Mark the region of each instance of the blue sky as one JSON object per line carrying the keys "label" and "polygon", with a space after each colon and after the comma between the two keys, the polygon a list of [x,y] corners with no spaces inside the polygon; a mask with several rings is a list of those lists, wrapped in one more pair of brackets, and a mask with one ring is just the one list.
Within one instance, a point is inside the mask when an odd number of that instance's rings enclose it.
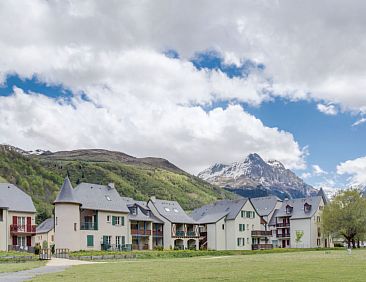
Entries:
{"label": "blue sky", "polygon": [[[333,179],[345,186],[347,178],[336,175],[336,166],[341,162],[366,155],[366,148],[363,143],[366,138],[366,123],[358,126],[351,126],[358,119],[349,112],[332,115],[326,115],[317,110],[317,102],[312,100],[308,101],[292,101],[282,98],[273,98],[272,100],[264,102],[258,106],[242,103],[241,105],[245,110],[259,119],[268,127],[274,127],[292,133],[302,149],[306,146],[309,153],[306,159],[308,166],[307,170],[295,170],[299,176],[306,172],[312,173],[312,164],[319,165],[328,175],[312,175],[305,180],[311,184],[316,185],[323,182],[325,178]],[[266,67],[262,64],[256,64],[248,59],[239,67],[225,64],[219,54],[211,51],[196,54],[192,62],[198,70],[203,68],[211,70],[218,69],[227,74],[229,78],[236,77],[246,78],[251,71],[261,72]],[[0,88],[0,96],[9,96],[13,91],[13,87],[20,88],[26,92],[33,92],[42,94],[52,98],[68,98],[72,97],[71,91],[64,88],[60,85],[49,85],[40,81],[34,76],[30,79],[22,79],[17,75],[9,75],[4,83]],[[230,101],[218,101],[210,106],[209,110],[216,107],[226,108]],[[168,57],[178,59],[179,55],[176,51],[170,50],[165,53]]]}
{"label": "blue sky", "polygon": [[102,148],[121,151],[137,156],[159,156],[167,159],[189,172],[196,174],[216,162],[227,163],[241,159],[249,153],[256,152],[266,159],[278,159],[312,184],[337,187],[352,184],[366,184],[366,153],[363,144],[366,132],[366,68],[362,59],[366,51],[366,19],[360,11],[366,10],[366,2],[345,7],[344,1],[303,1],[300,6],[292,1],[253,2],[237,1],[228,6],[226,2],[211,5],[188,0],[173,4],[149,2],[133,3],[122,1],[109,6],[99,1],[92,0],[88,3],[51,1],[8,1],[0,4],[0,36],[4,39],[0,47],[0,80],[3,85],[0,90],[0,143],[7,143],[29,150],[41,148],[53,151],[80,148]]}

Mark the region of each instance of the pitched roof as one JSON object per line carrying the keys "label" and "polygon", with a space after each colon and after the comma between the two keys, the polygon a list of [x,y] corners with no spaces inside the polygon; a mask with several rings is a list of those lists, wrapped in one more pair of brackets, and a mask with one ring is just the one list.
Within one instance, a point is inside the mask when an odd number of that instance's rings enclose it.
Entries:
{"label": "pitched roof", "polygon": [[278,197],[274,196],[269,196],[267,197],[251,198],[250,200],[252,203],[257,212],[260,216],[267,216],[275,209],[277,204],[279,201],[282,202]]}
{"label": "pitched roof", "polygon": [[200,223],[214,223],[226,216],[226,219],[229,220],[235,219],[242,208],[248,200],[246,197],[242,199],[234,200],[221,200],[216,202],[212,204],[206,205],[200,208],[194,210],[191,214],[193,219]]}
{"label": "pitched roof", "polygon": [[[284,200],[282,205],[281,208],[279,208],[274,216],[279,217],[290,216],[292,220],[293,219],[296,219],[311,218],[318,209],[320,204],[322,200],[322,196],[312,196],[314,197],[300,198],[296,199]],[[307,212],[304,210],[304,206],[307,202],[308,205],[311,205],[311,209]],[[292,207],[293,208],[291,212],[292,213],[286,213],[286,208],[288,205]]]}
{"label": "pitched roof", "polygon": [[49,218],[47,219],[37,226],[36,231],[37,235],[39,233],[46,233],[53,229],[54,227],[54,218]]}
{"label": "pitched roof", "polygon": [[54,204],[57,203],[73,203],[80,204],[79,200],[78,202],[74,194],[74,190],[68,177],[66,177],[63,184],[55,201],[54,200]]}
{"label": "pitched roof", "polygon": [[161,216],[174,223],[179,223],[196,224],[195,220],[194,220],[186,214],[186,213],[179,204],[179,203],[175,201],[171,201],[155,199],[150,199],[149,202],[151,202],[155,207]]}
{"label": "pitched roof", "polygon": [[16,186],[12,184],[6,183],[0,183],[0,207],[5,208],[11,211],[32,212],[32,213],[36,212],[33,202],[30,196],[27,194],[22,190]]}
{"label": "pitched roof", "polygon": [[317,194],[317,196],[321,196],[323,198],[323,202],[326,204],[330,203],[330,200],[329,199],[322,188],[321,187]]}
{"label": "pitched roof", "polygon": [[[134,204],[130,203],[128,205],[130,212],[128,216],[130,220],[137,221],[147,221],[157,223],[163,223],[162,221],[155,216],[147,206],[147,203],[142,201],[135,201],[135,203]],[[132,211],[133,209],[137,209],[136,214],[133,214]]]}
{"label": "pitched roof", "polygon": [[115,188],[108,185],[101,185],[89,183],[80,183],[73,191],[74,195],[77,200],[81,204],[83,209],[89,209],[109,211],[123,212],[128,213],[127,202],[120,196],[118,192]]}

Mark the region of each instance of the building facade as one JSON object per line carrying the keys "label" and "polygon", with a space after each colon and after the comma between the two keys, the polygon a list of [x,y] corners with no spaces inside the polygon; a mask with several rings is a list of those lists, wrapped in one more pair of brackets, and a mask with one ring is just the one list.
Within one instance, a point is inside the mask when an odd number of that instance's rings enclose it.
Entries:
{"label": "building facade", "polygon": [[37,226],[36,231],[35,241],[35,245],[39,245],[43,248],[49,248],[54,245],[55,240],[54,237],[55,234],[54,229],[54,219],[53,217],[47,219]]}
{"label": "building facade", "polygon": [[36,210],[32,201],[31,197],[19,188],[12,184],[6,183],[1,183],[0,186],[0,250],[4,251],[9,250],[31,250],[34,245],[35,241],[36,228],[35,221]]}
{"label": "building facade", "polygon": [[[206,205],[193,211],[191,215],[193,219],[197,221],[200,225],[200,235],[201,233],[200,247],[212,250],[247,250],[263,248],[265,247],[261,245],[261,239],[269,237],[269,233],[263,232],[263,225],[260,217],[249,199],[242,199],[238,200],[221,200],[209,205]],[[270,248],[269,244],[265,248]]]}

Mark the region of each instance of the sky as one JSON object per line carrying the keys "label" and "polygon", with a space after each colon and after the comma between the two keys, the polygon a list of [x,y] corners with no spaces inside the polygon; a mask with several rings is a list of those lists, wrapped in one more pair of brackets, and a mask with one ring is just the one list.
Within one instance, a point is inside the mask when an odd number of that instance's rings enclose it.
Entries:
{"label": "sky", "polygon": [[27,150],[42,149],[54,151],[87,148],[101,148],[120,151],[139,157],[148,156],[163,157],[189,172],[195,174],[215,163],[229,163],[242,160],[250,153],[256,152],[266,160],[277,159],[311,185],[333,189],[366,183],[366,58],[366,1],[230,1],[189,0],[185,1],[66,1],[42,0],[20,1],[0,1],[0,143],[10,144]]}

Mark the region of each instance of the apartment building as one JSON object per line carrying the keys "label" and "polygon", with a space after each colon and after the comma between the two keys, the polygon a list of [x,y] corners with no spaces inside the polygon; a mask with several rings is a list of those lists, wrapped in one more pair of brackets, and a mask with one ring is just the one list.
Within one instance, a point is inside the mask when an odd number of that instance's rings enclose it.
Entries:
{"label": "apartment building", "polygon": [[278,247],[278,240],[275,233],[276,229],[275,227],[269,225],[271,219],[276,210],[282,206],[282,200],[275,196],[268,196],[266,197],[252,198],[251,201],[261,219],[261,225],[263,230],[256,232],[260,235],[266,235],[269,237],[257,237],[257,244],[265,244],[259,248],[265,248],[267,243],[273,245],[267,247]]}
{"label": "apartment building", "polygon": [[30,196],[13,184],[5,183],[0,183],[0,250],[4,251],[9,250],[30,250],[34,244],[34,237],[36,230],[35,220],[36,210]]}
{"label": "apartment building", "polygon": [[191,215],[194,220],[200,224],[201,239],[200,246],[202,248],[206,248],[210,250],[246,250],[268,248],[272,247],[269,243],[264,247],[260,240],[268,241],[269,232],[262,232],[263,230],[261,219],[253,205],[249,199],[244,198],[237,200],[221,200],[194,210]]}
{"label": "apartment building", "polygon": [[162,200],[151,197],[147,204],[148,207],[151,211],[157,218],[163,222],[163,245],[164,249],[199,249],[199,230],[197,222],[187,215],[178,202],[174,201]]}
{"label": "apartment building", "polygon": [[130,230],[132,245],[132,250],[149,250],[157,248],[163,248],[164,236],[164,222],[152,213],[151,209],[147,206],[147,202],[134,200],[131,198],[124,198],[127,202],[129,213],[128,218],[130,226]]}
{"label": "apartment building", "polygon": [[54,245],[54,234],[55,236],[54,227],[54,219],[53,217],[47,219],[37,226],[36,230],[35,243],[36,244],[40,245],[41,247],[45,247],[45,246],[49,248],[53,245]]}
{"label": "apartment building", "polygon": [[82,183],[73,188],[68,178],[66,178],[54,203],[55,209],[55,248],[66,248],[72,251],[85,250],[120,250],[130,248],[131,244],[130,228],[128,222],[129,210],[127,206],[127,202],[122,198],[116,190],[113,184],[105,185],[100,185],[88,183]]}
{"label": "apartment building", "polygon": [[323,195],[321,195],[311,197],[295,199],[288,199],[284,200],[280,208],[275,211],[270,221],[269,225],[273,227],[275,231],[275,235],[278,240],[278,247],[283,248],[299,248],[332,247],[333,243],[331,238],[324,235],[321,231],[321,214],[325,204]]}

